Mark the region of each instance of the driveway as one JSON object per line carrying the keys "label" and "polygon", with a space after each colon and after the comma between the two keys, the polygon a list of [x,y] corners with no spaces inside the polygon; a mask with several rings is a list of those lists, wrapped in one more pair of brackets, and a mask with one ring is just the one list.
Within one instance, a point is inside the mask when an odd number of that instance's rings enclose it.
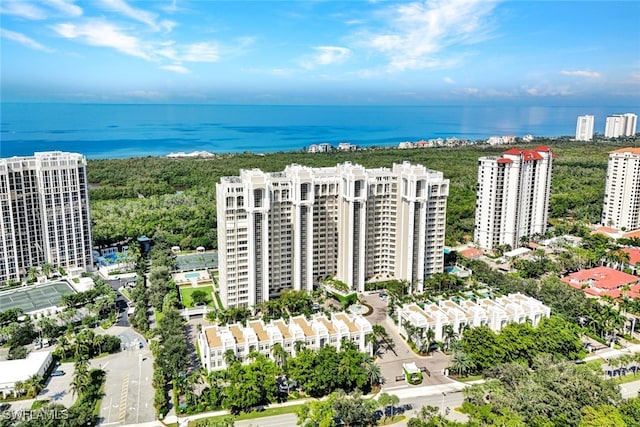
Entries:
{"label": "driveway", "polygon": [[365,318],[375,325],[382,325],[388,333],[390,342],[382,343],[375,363],[380,366],[382,375],[385,379],[384,390],[386,391],[398,388],[406,388],[415,386],[408,385],[404,379],[396,381],[396,377],[403,376],[403,363],[414,362],[420,368],[425,368],[430,372],[430,376],[424,375],[423,385],[449,384],[456,381],[444,376],[444,369],[449,365],[449,357],[438,351],[429,356],[420,356],[413,352],[404,339],[400,337],[397,326],[387,315],[387,302],[383,301],[377,292],[364,295],[361,299],[367,304],[373,307],[373,312]]}

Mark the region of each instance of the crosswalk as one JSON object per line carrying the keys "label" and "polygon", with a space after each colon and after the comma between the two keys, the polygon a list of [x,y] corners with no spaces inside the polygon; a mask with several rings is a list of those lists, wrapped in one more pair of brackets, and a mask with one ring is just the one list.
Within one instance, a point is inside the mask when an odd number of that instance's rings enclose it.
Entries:
{"label": "crosswalk", "polygon": [[129,375],[128,373],[124,375],[121,392],[119,410],[118,421],[120,424],[124,424],[126,419],[127,401],[128,392],[129,384]]}

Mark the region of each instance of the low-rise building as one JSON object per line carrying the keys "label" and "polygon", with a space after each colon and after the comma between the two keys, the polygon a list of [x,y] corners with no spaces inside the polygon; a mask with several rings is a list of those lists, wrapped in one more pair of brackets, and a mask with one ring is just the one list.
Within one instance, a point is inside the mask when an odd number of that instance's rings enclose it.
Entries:
{"label": "low-rise building", "polygon": [[44,377],[53,360],[51,351],[41,351],[29,353],[26,359],[7,360],[0,362],[0,391],[5,399],[7,396],[16,394],[16,383],[20,382],[24,382],[33,376],[37,376]]}
{"label": "low-rise building", "polygon": [[397,320],[399,331],[403,336],[408,336],[407,326],[422,329],[433,329],[436,341],[441,341],[445,339],[445,325],[451,325],[457,334],[462,334],[467,327],[487,326],[494,331],[498,332],[510,322],[523,323],[529,320],[535,327],[539,324],[542,318],[550,316],[550,308],[535,299],[519,293],[515,293],[493,299],[489,298],[482,298],[475,301],[470,299],[448,300],[443,300],[438,303],[429,303],[422,305],[414,303],[406,304],[397,311]]}
{"label": "low-rise building", "polygon": [[218,325],[203,328],[199,334],[198,339],[202,364],[208,371],[227,369],[227,364],[225,358],[226,353],[231,350],[236,358],[244,362],[248,359],[249,353],[256,351],[268,357],[274,357],[274,346],[278,343],[287,354],[295,356],[297,351],[297,341],[305,348],[317,350],[327,345],[335,346],[339,351],[344,340],[354,343],[360,351],[372,354],[372,346],[366,339],[367,335],[373,332],[372,325],[361,315],[346,313],[333,313],[330,317],[320,314],[315,315],[308,319],[303,316],[290,317],[287,322],[283,319],[273,320],[267,323],[262,320],[247,321],[247,327],[239,323],[224,326]]}
{"label": "low-rise building", "polygon": [[571,274],[561,279],[564,282],[576,289],[582,290],[589,295],[599,297],[604,296],[608,296],[612,298],[618,298],[624,293],[629,291],[636,295],[640,289],[640,277],[635,276],[609,267],[602,266],[596,268],[581,270]]}

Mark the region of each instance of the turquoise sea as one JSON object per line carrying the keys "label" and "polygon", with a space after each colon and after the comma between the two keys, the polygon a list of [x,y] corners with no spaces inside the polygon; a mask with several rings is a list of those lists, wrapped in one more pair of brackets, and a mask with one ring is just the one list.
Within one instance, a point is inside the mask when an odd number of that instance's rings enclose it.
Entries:
{"label": "turquoise sea", "polygon": [[363,147],[396,145],[400,142],[424,139],[455,137],[476,141],[495,135],[574,136],[577,115],[595,114],[595,132],[604,133],[605,116],[618,113],[640,112],[640,108],[579,106],[555,107],[477,105],[419,106],[273,106],[257,105],[75,104],[5,104],[0,104],[0,157],[31,155],[36,151],[58,150],[83,153],[89,158],[120,158],[146,156],[163,156],[173,152],[209,151],[214,153],[251,152],[261,153],[300,150],[312,144],[326,142],[336,145],[340,142],[349,142]]}

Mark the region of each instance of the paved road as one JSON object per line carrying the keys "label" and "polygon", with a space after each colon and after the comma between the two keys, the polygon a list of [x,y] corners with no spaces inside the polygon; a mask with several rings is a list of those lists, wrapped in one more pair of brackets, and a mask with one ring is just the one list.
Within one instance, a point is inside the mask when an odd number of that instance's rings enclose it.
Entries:
{"label": "paved road", "polygon": [[101,402],[99,425],[134,424],[148,422],[155,420],[155,410],[153,406],[154,389],[151,385],[153,373],[153,363],[151,351],[142,336],[128,328],[112,327],[106,332],[121,338],[124,350],[120,352],[92,361],[92,366],[99,367],[107,372],[105,387],[105,394]]}

